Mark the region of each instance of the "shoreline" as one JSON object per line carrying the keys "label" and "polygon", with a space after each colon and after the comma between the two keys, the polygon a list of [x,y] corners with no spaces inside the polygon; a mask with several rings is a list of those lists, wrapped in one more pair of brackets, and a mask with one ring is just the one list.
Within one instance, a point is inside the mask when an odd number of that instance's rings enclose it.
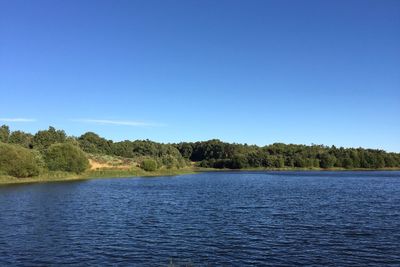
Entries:
{"label": "shoreline", "polygon": [[90,171],[81,174],[77,174],[64,172],[52,172],[41,175],[40,176],[24,178],[18,178],[10,176],[0,176],[0,186],[7,185],[23,184],[42,183],[55,182],[74,181],[87,180],[109,178],[126,178],[133,177],[131,178],[142,177],[153,177],[172,176],[188,174],[193,174],[197,172],[194,169],[184,168],[182,169],[165,169],[159,170],[152,172],[148,172],[141,170],[117,170],[113,169]]}
{"label": "shoreline", "polygon": [[344,171],[342,172],[351,171],[400,171],[400,168],[382,168],[378,169],[368,168],[352,168],[350,169],[340,168],[334,167],[336,168],[254,168],[232,169],[222,169],[206,168],[198,170],[197,172],[201,172],[216,171],[216,172],[221,171],[234,172],[239,171],[237,172],[244,171],[278,171],[276,172],[283,171],[281,172],[288,171],[300,171],[298,172],[305,171],[337,171],[335,172]]}
{"label": "shoreline", "polygon": [[345,172],[350,171],[363,171],[367,172],[372,171],[400,171],[399,168],[366,169],[357,168],[355,169],[333,168],[328,169],[316,168],[256,168],[234,169],[195,168],[172,169],[162,169],[152,172],[148,172],[141,170],[121,170],[111,169],[88,171],[82,174],[78,174],[62,172],[53,172],[44,174],[40,176],[25,178],[18,178],[10,176],[0,176],[0,186],[8,185],[23,184],[58,182],[62,182],[86,180],[109,178],[125,178],[152,177],[173,176],[189,174],[193,174],[207,172],[233,172],[270,171],[282,172],[289,171],[341,171]]}

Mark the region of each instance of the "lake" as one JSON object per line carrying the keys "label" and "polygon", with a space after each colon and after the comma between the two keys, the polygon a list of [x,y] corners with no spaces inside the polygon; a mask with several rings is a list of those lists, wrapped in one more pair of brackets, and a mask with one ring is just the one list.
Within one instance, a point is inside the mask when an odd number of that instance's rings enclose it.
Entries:
{"label": "lake", "polygon": [[4,186],[0,187],[0,266],[58,266],[62,265],[93,266],[105,265],[126,266],[168,266],[171,260],[178,266],[188,264],[195,266],[249,266],[253,265],[288,266],[310,265],[319,266],[333,265],[340,266],[400,266],[400,172],[347,172],[215,172],[169,177],[145,178],[120,178],[67,182]]}

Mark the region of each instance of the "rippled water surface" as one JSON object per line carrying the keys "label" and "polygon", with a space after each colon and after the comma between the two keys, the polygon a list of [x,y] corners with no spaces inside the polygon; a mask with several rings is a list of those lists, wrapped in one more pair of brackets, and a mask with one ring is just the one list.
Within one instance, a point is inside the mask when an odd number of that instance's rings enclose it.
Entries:
{"label": "rippled water surface", "polygon": [[221,172],[172,177],[105,179],[71,182],[6,186],[0,187],[0,266],[20,265],[25,266],[58,266],[65,264],[84,266],[114,265],[127,266],[167,266],[171,259],[178,264],[190,264],[194,266],[236,266],[263,265],[280,266],[309,265],[364,266],[400,266],[400,172]]}

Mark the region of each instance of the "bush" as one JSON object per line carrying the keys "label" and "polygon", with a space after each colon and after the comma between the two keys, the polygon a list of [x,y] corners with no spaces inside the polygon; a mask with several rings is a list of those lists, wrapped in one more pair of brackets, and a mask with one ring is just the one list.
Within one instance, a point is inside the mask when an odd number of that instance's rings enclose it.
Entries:
{"label": "bush", "polygon": [[151,159],[144,159],[141,164],[142,165],[140,165],[143,170],[148,171],[155,171],[157,168],[157,164],[155,160]]}
{"label": "bush", "polygon": [[53,144],[46,150],[45,155],[45,161],[49,170],[56,171],[65,171],[70,172],[81,173],[87,169],[89,165],[89,162],[84,152],[80,148],[69,143],[61,143],[57,144]]}
{"label": "bush", "polygon": [[30,150],[19,146],[1,143],[0,144],[0,172],[4,173],[8,175],[21,178],[26,177],[30,177],[38,175],[40,173],[42,164],[41,163],[40,156],[36,154]]}

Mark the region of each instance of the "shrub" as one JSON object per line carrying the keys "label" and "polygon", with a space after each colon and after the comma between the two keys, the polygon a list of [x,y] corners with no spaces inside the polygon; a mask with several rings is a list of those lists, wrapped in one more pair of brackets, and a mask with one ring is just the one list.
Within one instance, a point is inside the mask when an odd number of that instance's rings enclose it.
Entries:
{"label": "shrub", "polygon": [[45,161],[49,170],[58,171],[56,170],[70,172],[81,173],[87,169],[89,165],[89,162],[84,152],[80,148],[69,143],[59,143],[51,145],[46,151],[45,154]]}
{"label": "shrub", "polygon": [[141,165],[140,165],[143,170],[148,171],[155,171],[157,168],[157,164],[155,160],[151,159],[144,159],[141,163]]}
{"label": "shrub", "polygon": [[0,171],[8,175],[21,178],[26,177],[30,177],[38,175],[40,173],[42,164],[39,155],[28,149],[19,146],[1,143],[0,144]]}

